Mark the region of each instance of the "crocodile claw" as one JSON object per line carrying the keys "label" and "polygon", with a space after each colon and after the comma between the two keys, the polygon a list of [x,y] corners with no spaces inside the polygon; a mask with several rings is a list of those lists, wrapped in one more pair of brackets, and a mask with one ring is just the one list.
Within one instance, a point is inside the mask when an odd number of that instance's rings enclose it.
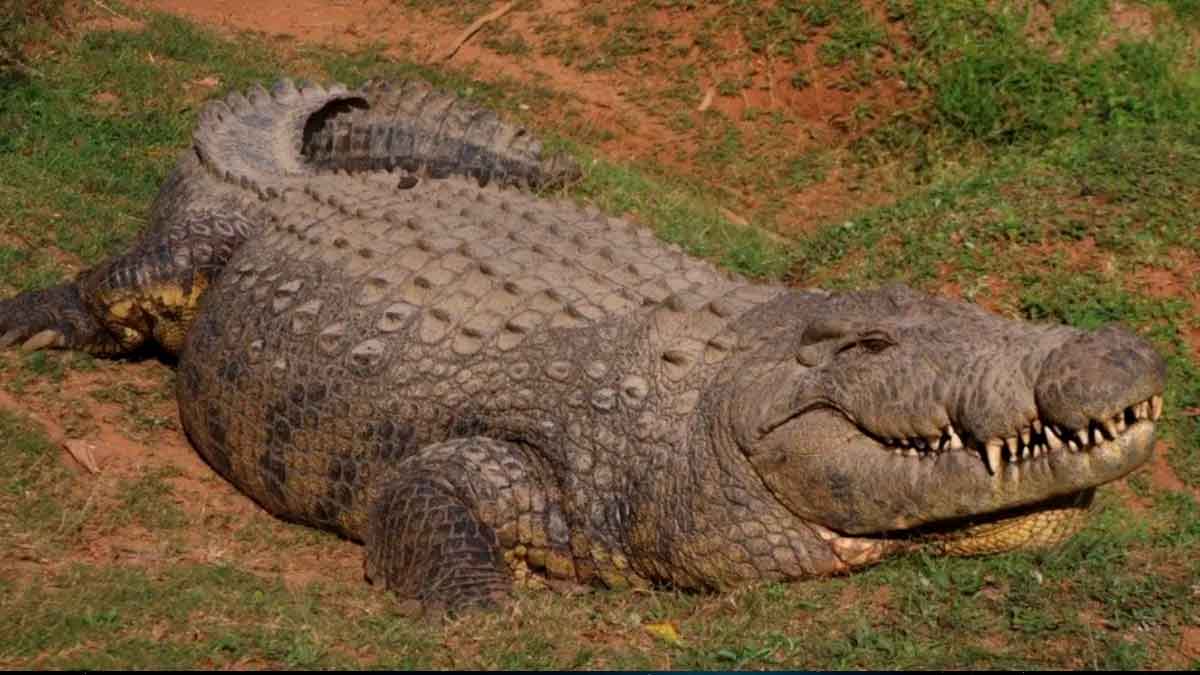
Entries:
{"label": "crocodile claw", "polygon": [[21,347],[22,351],[29,352],[36,351],[48,348],[62,348],[66,346],[66,338],[61,332],[51,329],[47,329],[36,334],[24,342]]}
{"label": "crocodile claw", "polygon": [[114,352],[118,347],[112,336],[86,308],[75,285],[65,284],[42,290],[26,292],[12,298],[0,301],[0,350],[20,345],[22,351],[29,352],[47,349],[76,349],[97,354]]}
{"label": "crocodile claw", "polygon": [[0,339],[0,350],[7,349],[22,340],[23,332],[21,329],[12,329],[5,333]]}

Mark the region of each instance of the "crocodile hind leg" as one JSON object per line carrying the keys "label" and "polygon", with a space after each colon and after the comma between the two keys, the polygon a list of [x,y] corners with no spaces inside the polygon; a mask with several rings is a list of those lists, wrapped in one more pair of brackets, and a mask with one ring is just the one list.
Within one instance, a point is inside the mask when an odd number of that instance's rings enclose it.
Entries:
{"label": "crocodile hind leg", "polygon": [[109,333],[85,305],[76,283],[58,285],[47,289],[23,293],[15,298],[0,300],[0,350],[17,345],[28,351],[50,348],[79,349],[98,354],[118,353],[122,350],[119,340]]}
{"label": "crocodile hind leg", "polygon": [[255,197],[206,173],[193,153],[185,153],[161,190],[151,213],[151,226],[132,248],[80,274],[75,281],[0,301],[0,349],[18,345],[27,350],[54,348],[78,350],[106,357],[130,353],[151,341],[170,353],[178,353],[187,330],[198,311],[201,296],[244,240],[261,226]]}
{"label": "crocodile hind leg", "polygon": [[366,576],[405,599],[417,600],[425,607],[443,607],[452,611],[499,603],[531,570],[540,570],[555,578],[574,577],[567,536],[554,491],[538,478],[541,473],[517,446],[483,437],[469,437],[430,446],[394,467],[376,480],[371,492],[367,532]]}

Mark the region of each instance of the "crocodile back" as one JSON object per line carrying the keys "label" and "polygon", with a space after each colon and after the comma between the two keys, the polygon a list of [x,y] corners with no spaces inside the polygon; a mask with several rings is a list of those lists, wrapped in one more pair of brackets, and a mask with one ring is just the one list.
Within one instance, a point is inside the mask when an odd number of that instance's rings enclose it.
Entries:
{"label": "crocodile back", "polygon": [[[638,371],[644,358],[634,334],[645,334],[647,320],[661,314],[656,333],[718,331],[732,313],[675,311],[730,299],[748,285],[625,221],[514,190],[484,187],[464,178],[412,181],[389,172],[360,175],[329,174],[297,184],[268,205],[267,231],[245,243],[209,294],[181,358],[179,399],[185,426],[202,455],[221,473],[276,514],[358,536],[364,524],[363,491],[372,472],[422,446],[456,436],[484,433],[539,446],[548,430],[569,427],[568,399],[584,390],[572,382],[593,382],[583,395],[593,411],[606,409],[605,396],[623,390],[600,381],[621,371]],[[651,376],[625,379],[635,395]]]}

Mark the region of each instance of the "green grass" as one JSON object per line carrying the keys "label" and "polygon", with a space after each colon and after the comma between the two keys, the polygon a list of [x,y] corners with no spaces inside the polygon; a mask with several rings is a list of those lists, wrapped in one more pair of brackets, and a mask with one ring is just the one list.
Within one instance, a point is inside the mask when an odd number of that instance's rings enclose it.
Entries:
{"label": "green grass", "polygon": [[88,514],[86,505],[72,492],[71,475],[58,461],[58,449],[48,441],[36,426],[4,409],[0,414],[0,460],[5,468],[4,477],[0,484],[0,531],[8,551],[27,551],[31,557],[56,554],[78,534],[78,529]]}
{"label": "green grass", "polygon": [[[1200,364],[1188,341],[1199,287],[1185,275],[1200,255],[1195,213],[1200,203],[1200,71],[1184,40],[1200,18],[1199,4],[1189,1],[1131,3],[1166,15],[1153,37],[1123,35],[1110,24],[1110,2],[1063,0],[1037,16],[1026,3],[935,0],[755,3],[737,0],[708,20],[695,38],[697,61],[684,63],[691,46],[672,53],[667,91],[645,94],[691,142],[672,169],[651,161],[611,162],[595,146],[621,137],[545,111],[570,110],[572,96],[531,83],[389,60],[377,49],[346,53],[273,43],[251,35],[225,40],[180,20],[119,9],[144,21],[142,29],[65,36],[31,26],[33,74],[5,71],[0,88],[0,281],[5,293],[50,285],[128,245],[146,223],[147,207],[187,139],[203,100],[283,72],[346,81],[419,75],[542,130],[587,168],[572,197],[636,218],[689,251],[756,277],[839,289],[899,281],[936,293],[951,287],[1010,316],[1090,327],[1118,320],[1149,336],[1168,358],[1167,461],[1187,490],[1169,491],[1141,471],[1128,481],[1137,505],[1110,489],[1100,491],[1095,516],[1082,533],[1057,550],[967,560],[906,556],[846,578],[757,587],[722,595],[596,592],[577,596],[522,592],[514,609],[439,622],[398,616],[393,601],[339,566],[317,581],[285,576],[290,559],[339,560],[345,546],[330,536],[253,513],[194,507],[192,490],[171,465],[153,461],[122,481],[83,474],[30,420],[0,410],[0,619],[0,666],[52,668],[570,668],[687,669],[1130,668],[1197,667],[1176,652],[1183,628],[1199,626],[1200,419],[1180,412],[1200,405]],[[704,62],[728,63],[717,42],[732,29],[754,58],[769,57],[797,93],[836,83],[867,90],[884,80],[904,80],[915,94],[900,110],[878,100],[860,108],[861,134],[796,148],[808,122],[775,109],[732,119],[714,110],[696,113]],[[699,3],[669,1],[587,10],[580,17],[595,41],[547,23],[544,42],[506,31],[493,34],[491,48],[519,59],[541,47],[576,68],[636,78],[653,70],[647,45],[667,36],[636,20],[652,10],[700,11]],[[48,406],[81,371],[98,380],[85,397],[118,409],[121,431],[150,445],[174,423],[159,410],[173,396],[171,383],[130,385],[117,365],[61,354],[37,354],[0,361],[6,390]],[[761,229],[788,221],[790,197],[838,175],[868,191],[878,169],[901,176],[898,193],[876,206],[851,205],[784,242]],[[761,85],[746,73],[724,70],[711,82],[735,99]],[[722,212],[735,194],[751,196],[750,226],[734,225]],[[1147,270],[1173,271],[1184,290],[1165,293],[1142,282]],[[679,643],[654,638],[644,627],[664,621],[678,627]],[[113,539],[136,542],[134,553],[91,553]],[[471,1],[451,16],[465,23],[491,5]],[[424,0],[402,3],[415,10],[443,11]],[[792,64],[807,46],[818,61]]]}
{"label": "green grass", "polygon": [[40,77],[40,72],[29,64],[29,59],[25,53],[25,47],[34,40],[44,37],[54,26],[63,24],[64,0],[0,0],[0,78]]}
{"label": "green grass", "polygon": [[[633,167],[597,161],[579,189],[580,194],[592,200],[603,210],[613,213],[629,213],[644,221],[652,223],[659,234],[666,240],[680,245],[691,254],[715,259],[725,266],[753,277],[778,277],[785,270],[789,260],[787,253],[757,230],[733,225],[702,197],[702,190],[678,180],[661,180]],[[582,154],[585,162],[589,163],[589,154]]]}

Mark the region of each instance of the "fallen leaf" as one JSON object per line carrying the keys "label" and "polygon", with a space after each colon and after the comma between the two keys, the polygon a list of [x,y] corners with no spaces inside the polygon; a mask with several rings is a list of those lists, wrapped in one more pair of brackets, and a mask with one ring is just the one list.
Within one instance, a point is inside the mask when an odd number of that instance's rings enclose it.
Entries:
{"label": "fallen leaf", "polygon": [[662,641],[673,645],[677,645],[681,644],[681,638],[676,628],[670,623],[654,623],[643,626],[647,633]]}
{"label": "fallen leaf", "polygon": [[87,441],[80,439],[70,439],[65,442],[64,447],[76,461],[91,473],[95,474],[101,472],[94,455],[94,445]]}
{"label": "fallen leaf", "polygon": [[697,112],[703,112],[710,107],[714,99],[716,92],[715,88],[709,87],[706,91],[702,100],[696,108]]}
{"label": "fallen leaf", "polygon": [[220,83],[220,79],[214,76],[208,76],[195,81],[195,84],[205,87],[212,88],[217,87]]}

